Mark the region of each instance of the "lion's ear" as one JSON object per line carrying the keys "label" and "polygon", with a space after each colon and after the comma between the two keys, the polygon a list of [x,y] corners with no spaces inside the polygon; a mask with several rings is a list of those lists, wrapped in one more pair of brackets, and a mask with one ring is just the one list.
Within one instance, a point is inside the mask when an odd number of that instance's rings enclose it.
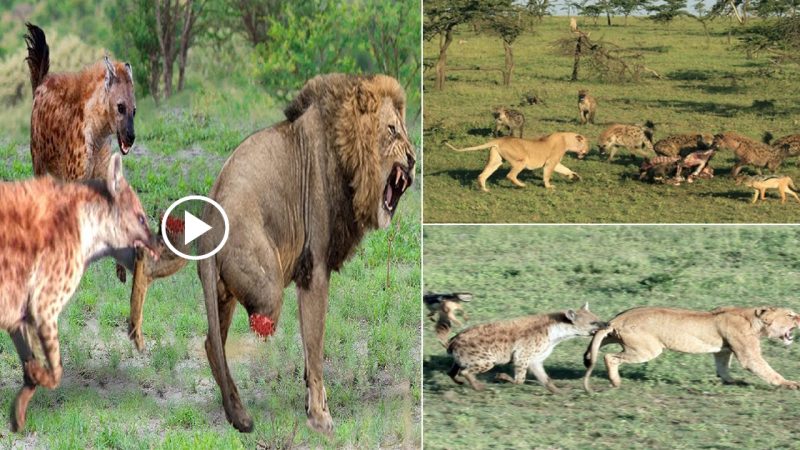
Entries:
{"label": "lion's ear", "polygon": [[756,308],[755,312],[755,316],[760,318],[762,316],[770,310],[772,308],[761,307],[760,308]]}
{"label": "lion's ear", "polygon": [[357,89],[356,95],[356,99],[359,110],[359,112],[363,114],[376,112],[378,108],[378,103],[376,98],[373,92],[364,85],[364,83],[360,83]]}

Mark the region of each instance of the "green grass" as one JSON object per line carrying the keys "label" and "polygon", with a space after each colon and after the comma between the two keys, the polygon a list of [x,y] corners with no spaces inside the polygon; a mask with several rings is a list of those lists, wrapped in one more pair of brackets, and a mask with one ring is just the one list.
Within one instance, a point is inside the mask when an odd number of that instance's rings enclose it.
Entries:
{"label": "green grass", "polygon": [[[89,267],[76,294],[60,316],[60,336],[64,366],[62,385],[54,390],[39,389],[29,408],[25,433],[11,434],[7,425],[0,425],[0,447],[69,448],[174,448],[399,447],[416,447],[420,441],[420,360],[419,356],[420,226],[421,195],[418,182],[403,200],[390,229],[370,233],[341,272],[332,276],[326,330],[324,367],[328,399],[336,430],[330,438],[308,429],[304,409],[303,355],[294,288],[286,289],[282,317],[275,335],[263,344],[250,332],[244,308],[237,308],[226,348],[231,369],[244,402],[256,422],[253,434],[240,434],[226,422],[220,395],[212,376],[203,347],[207,324],[195,263],[191,263],[174,277],[156,281],[149,290],[142,324],[147,349],[140,355],[127,338],[130,286],[116,280],[113,262],[104,260]],[[223,78],[210,54],[199,53],[186,90],[157,107],[150,97],[138,99],[136,148],[123,159],[128,180],[138,193],[155,229],[157,217],[175,200],[188,194],[207,194],[229,152],[248,134],[282,119],[281,105],[238,72]],[[19,180],[32,176],[27,129],[3,127],[0,133],[0,180]],[[4,332],[0,338],[0,411],[7,411],[21,383],[21,368],[9,338]],[[392,246],[390,285],[386,286],[388,233],[396,234]],[[24,122],[30,106],[21,105],[6,113]],[[409,127],[416,146],[420,143],[420,126]]]}
{"label": "green grass", "polygon": [[[719,20],[711,25],[712,37],[707,41],[699,24],[689,19],[678,19],[666,30],[649,20],[630,18],[628,26],[593,25],[590,21],[580,26],[595,40],[603,40],[642,52],[645,64],[662,75],[664,79],[646,78],[637,83],[614,84],[592,77],[588,67],[582,67],[581,82],[570,82],[572,57],[555,56],[552,43],[569,35],[567,17],[549,17],[536,27],[536,33],[526,32],[514,43],[515,69],[511,87],[502,87],[499,71],[453,70],[447,75],[444,91],[433,89],[434,69],[425,72],[424,176],[425,180],[424,222],[431,223],[639,223],[796,222],[798,204],[780,205],[774,192],[768,201],[754,206],[748,203],[752,191],[735,185],[729,174],[733,161],[732,151],[721,152],[711,161],[718,177],[680,186],[652,185],[635,180],[641,159],[622,149],[613,163],[600,158],[596,145],[598,136],[610,123],[641,123],[649,119],[656,123],[655,140],[674,134],[698,131],[714,133],[735,130],[760,140],[763,131],[771,131],[776,137],[796,133],[798,107],[791,93],[797,91],[800,72],[796,66],[776,67],[764,57],[749,60],[727,40],[728,22]],[[582,176],[583,181],[573,183],[558,175],[553,175],[554,192],[543,189],[540,170],[523,172],[520,178],[528,187],[516,188],[505,177],[510,167],[506,163],[488,181],[489,194],[477,189],[477,177],[487,161],[486,151],[455,153],[442,144],[446,141],[457,147],[475,146],[490,140],[493,126],[491,110],[494,105],[511,105],[522,111],[526,116],[525,137],[532,137],[557,131],[571,131],[585,134],[592,144],[592,152],[581,162],[569,153],[562,163]],[[458,30],[448,53],[448,68],[501,67],[504,58],[500,38],[474,33],[465,27]],[[582,126],[578,124],[577,89],[588,88],[598,100],[597,125]],[[546,105],[517,107],[524,92],[535,91],[545,98]],[[438,54],[438,40],[434,39],[423,46],[426,65],[434,62]],[[785,162],[778,172],[800,180],[800,167],[796,160]]]}
{"label": "green grass", "polygon": [[[592,311],[605,320],[632,306],[657,305],[706,310],[725,305],[753,306],[766,304],[800,309],[796,294],[800,288],[800,231],[797,227],[733,226],[426,226],[424,230],[424,289],[431,291],[469,291],[476,298],[466,305],[470,325],[531,314],[577,308],[588,301]],[[558,345],[544,364],[549,375],[567,392],[557,397],[549,393],[531,375],[524,386],[493,382],[494,374],[511,370],[501,365],[481,377],[489,388],[482,393],[453,383],[446,373],[453,362],[436,339],[431,321],[423,329],[424,448],[429,449],[468,447],[520,448],[796,448],[798,392],[772,388],[734,362],[731,373],[751,383],[747,386],[724,386],[717,382],[712,355],[690,355],[668,352],[645,364],[621,366],[622,386],[610,390],[602,361],[592,376],[596,395],[585,394],[579,381],[584,373],[582,355],[590,340],[581,337]],[[765,358],[774,369],[789,379],[800,379],[800,346],[761,341]]]}

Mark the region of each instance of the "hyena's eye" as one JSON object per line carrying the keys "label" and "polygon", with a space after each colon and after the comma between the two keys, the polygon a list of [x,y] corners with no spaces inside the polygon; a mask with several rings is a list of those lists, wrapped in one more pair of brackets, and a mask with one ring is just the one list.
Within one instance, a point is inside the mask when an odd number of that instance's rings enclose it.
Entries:
{"label": "hyena's eye", "polygon": [[132,115],[133,116],[135,117],[137,109],[134,107]]}
{"label": "hyena's eye", "polygon": [[117,105],[117,109],[119,113],[124,115],[126,112],[126,107],[124,104],[120,103]]}

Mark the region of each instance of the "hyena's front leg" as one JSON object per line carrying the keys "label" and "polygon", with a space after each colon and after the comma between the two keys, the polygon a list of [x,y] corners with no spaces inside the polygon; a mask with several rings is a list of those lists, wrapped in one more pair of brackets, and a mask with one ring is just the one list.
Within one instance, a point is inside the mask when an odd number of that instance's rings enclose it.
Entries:
{"label": "hyena's front leg", "polygon": [[541,384],[545,386],[550,392],[554,394],[558,394],[562,392],[559,388],[558,389],[550,378],[546,373],[542,361],[532,361],[529,366],[530,370]]}
{"label": "hyena's front leg", "polygon": [[306,408],[309,426],[314,430],[330,434],[333,428],[333,421],[329,411],[323,377],[323,362],[325,319],[328,302],[329,279],[322,264],[315,264],[310,286],[306,289],[298,287],[297,292],[302,339],[304,348],[305,364],[304,376],[307,389]]}
{"label": "hyena's front leg", "polygon": [[23,327],[28,327],[28,324],[24,324],[19,328],[10,334],[23,367],[23,385],[11,405],[10,418],[10,427],[12,432],[18,432],[24,428],[26,420],[26,413],[29,402],[34,394],[36,389],[36,384],[31,377],[27,368],[27,362],[36,360],[23,332]]}

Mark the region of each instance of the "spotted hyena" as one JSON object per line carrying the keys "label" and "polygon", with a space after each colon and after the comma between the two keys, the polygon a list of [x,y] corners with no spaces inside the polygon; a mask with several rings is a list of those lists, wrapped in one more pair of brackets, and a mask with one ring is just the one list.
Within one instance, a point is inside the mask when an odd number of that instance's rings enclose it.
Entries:
{"label": "spotted hyena", "polygon": [[712,148],[714,137],[712,134],[700,133],[689,133],[669,136],[656,142],[654,146],[654,150],[658,155],[667,156],[679,156],[684,157],[692,152],[707,150]]}
{"label": "spotted hyena", "polygon": [[773,136],[769,132],[764,134],[763,142],[770,145],[774,148],[784,150],[788,157],[793,157],[800,156],[800,134],[788,135],[772,141]]}
{"label": "spotted hyena", "polygon": [[526,317],[474,326],[460,333],[450,340],[447,351],[454,357],[454,363],[449,372],[450,377],[458,384],[463,384],[455,377],[462,375],[475,390],[483,390],[485,386],[476,379],[475,375],[488,371],[497,364],[505,364],[511,362],[514,366],[514,379],[506,374],[497,375],[500,379],[518,384],[524,384],[527,372],[531,371],[540,383],[553,393],[559,392],[544,370],[543,363],[557,344],[565,340],[581,336],[589,336],[606,325],[590,312],[587,304],[580,309]]}
{"label": "spotted hyena", "polygon": [[618,147],[624,147],[644,157],[655,157],[653,142],[654,124],[648,120],[644,125],[615,124],[606,129],[599,137],[598,144],[601,154],[609,153],[608,160],[611,161],[617,152]]}
{"label": "spotted hyena", "polygon": [[26,60],[29,66],[33,95],[33,106],[31,116],[31,138],[30,147],[34,172],[38,176],[48,173],[58,178],[69,181],[103,178],[111,153],[111,137],[115,136],[122,153],[127,154],[135,141],[134,118],[136,111],[132,69],[129,63],[113,62],[106,57],[100,62],[77,73],[49,73],[49,48],[42,28],[27,23],[28,31],[26,38],[28,56]]}
{"label": "spotted hyena", "polygon": [[772,172],[775,172],[789,155],[789,149],[784,147],[777,148],[764,143],[756,141],[748,137],[735,132],[727,132],[714,135],[714,148],[726,148],[731,149],[734,153],[737,161],[731,171],[731,176],[735,178],[744,166],[749,165],[755,167],[760,173],[760,169],[765,167]]}
{"label": "spotted hyena", "polygon": [[[11,407],[11,430],[16,431],[24,427],[27,406],[38,385],[53,389],[59,385],[62,373],[57,320],[62,309],[76,290],[87,265],[93,261],[112,254],[120,248],[152,246],[152,237],[140,201],[123,176],[121,156],[117,154],[110,159],[105,180],[94,180],[82,183],[61,183],[48,176],[28,181],[0,183],[0,328],[9,331],[23,366],[24,384]],[[48,367],[43,366],[32,354],[31,345],[41,346]]]}
{"label": "spotted hyena", "polygon": [[578,91],[579,120],[581,124],[584,125],[588,122],[594,124],[594,118],[596,113],[597,103],[594,97],[590,95],[588,90],[582,89]]}
{"label": "spotted hyena", "polygon": [[504,107],[496,107],[493,111],[493,116],[495,119],[495,128],[493,134],[495,137],[499,136],[502,129],[508,129],[509,135],[513,137],[516,130],[519,130],[519,137],[522,138],[525,119],[523,113],[516,110]]}

